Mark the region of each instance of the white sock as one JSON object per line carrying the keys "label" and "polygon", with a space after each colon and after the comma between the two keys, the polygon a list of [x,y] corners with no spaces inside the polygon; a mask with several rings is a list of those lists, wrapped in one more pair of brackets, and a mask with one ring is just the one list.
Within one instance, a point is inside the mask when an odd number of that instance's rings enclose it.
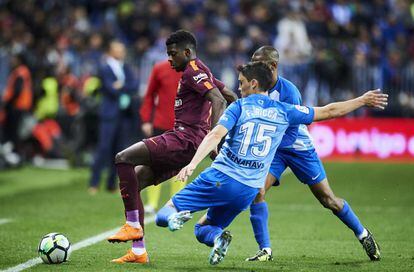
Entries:
{"label": "white sock", "polygon": [[366,237],[368,236],[368,231],[364,228],[363,232],[359,235],[356,237],[360,240],[361,240]]}
{"label": "white sock", "polygon": [[141,255],[145,253],[146,251],[146,249],[141,247],[132,247],[132,252],[136,255]]}
{"label": "white sock", "polygon": [[130,221],[126,221],[127,224],[135,228],[139,228],[140,226],[140,225],[139,221],[135,222]]}

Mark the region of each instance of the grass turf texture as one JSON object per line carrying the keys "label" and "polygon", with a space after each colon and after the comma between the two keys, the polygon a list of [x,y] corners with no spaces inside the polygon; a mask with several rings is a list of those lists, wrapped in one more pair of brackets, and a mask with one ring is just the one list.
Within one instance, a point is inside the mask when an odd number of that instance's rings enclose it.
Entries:
{"label": "grass turf texture", "polygon": [[[323,209],[305,185],[300,184],[291,173],[282,179],[282,185],[271,190],[267,197],[270,216],[270,229],[275,261],[264,263],[248,263],[243,260],[257,251],[249,219],[249,212],[245,212],[235,220],[229,228],[235,236],[224,262],[216,266],[210,266],[207,259],[210,249],[197,242],[193,234],[193,226],[202,213],[198,213],[183,229],[174,233],[158,227],[153,223],[146,226],[146,239],[151,261],[148,265],[125,264],[119,265],[108,263],[111,259],[123,255],[131,244],[120,243],[114,245],[104,241],[72,253],[70,261],[59,265],[40,264],[26,271],[123,271],[132,269],[143,271],[331,271],[414,271],[414,168],[412,164],[326,163],[326,169],[334,192],[348,201],[361,220],[374,234],[381,246],[383,259],[379,262],[371,262],[349,229],[327,210]],[[37,256],[37,245],[43,235],[50,232],[60,232],[65,234],[73,244],[92,236],[119,226],[123,223],[122,202],[118,194],[100,193],[92,197],[87,194],[86,185],[89,174],[87,169],[62,171],[25,168],[0,172],[0,218],[8,218],[14,221],[0,225],[0,270],[17,265]],[[166,202],[168,190],[163,190],[162,202]]]}

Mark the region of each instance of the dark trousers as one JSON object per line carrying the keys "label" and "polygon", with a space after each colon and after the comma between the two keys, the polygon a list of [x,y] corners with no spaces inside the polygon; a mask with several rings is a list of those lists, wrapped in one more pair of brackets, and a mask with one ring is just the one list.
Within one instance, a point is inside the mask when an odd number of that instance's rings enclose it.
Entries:
{"label": "dark trousers", "polygon": [[98,188],[101,177],[101,175],[104,169],[109,169],[106,186],[109,191],[117,188],[116,179],[117,175],[114,160],[116,154],[126,148],[133,142],[131,142],[133,131],[130,130],[133,126],[133,118],[126,117],[113,120],[100,120],[98,141],[95,154],[94,161],[92,167],[92,175],[90,181],[89,186]]}

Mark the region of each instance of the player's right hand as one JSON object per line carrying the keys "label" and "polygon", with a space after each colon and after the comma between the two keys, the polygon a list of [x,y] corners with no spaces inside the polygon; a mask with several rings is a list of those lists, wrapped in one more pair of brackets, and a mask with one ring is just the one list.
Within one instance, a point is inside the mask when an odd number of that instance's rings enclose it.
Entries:
{"label": "player's right hand", "polygon": [[196,167],[196,166],[190,163],[186,166],[178,173],[177,178],[179,181],[186,182],[190,176],[191,176],[194,171]]}

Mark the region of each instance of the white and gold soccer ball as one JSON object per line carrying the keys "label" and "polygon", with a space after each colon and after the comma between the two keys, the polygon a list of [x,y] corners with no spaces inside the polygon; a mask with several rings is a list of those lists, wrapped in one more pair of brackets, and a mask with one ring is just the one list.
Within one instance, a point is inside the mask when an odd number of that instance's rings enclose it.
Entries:
{"label": "white and gold soccer ball", "polygon": [[38,249],[38,253],[43,262],[47,264],[58,264],[66,261],[69,259],[71,252],[71,245],[69,241],[63,234],[59,233],[49,233],[42,238],[39,244]]}

